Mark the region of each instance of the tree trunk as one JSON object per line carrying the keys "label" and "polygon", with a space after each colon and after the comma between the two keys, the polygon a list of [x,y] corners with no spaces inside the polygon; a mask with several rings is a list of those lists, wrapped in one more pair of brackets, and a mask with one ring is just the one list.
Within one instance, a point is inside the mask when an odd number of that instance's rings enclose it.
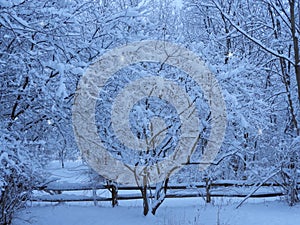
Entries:
{"label": "tree trunk", "polygon": [[149,200],[147,190],[147,176],[144,176],[143,179],[143,183],[141,188],[141,192],[143,200],[143,208],[144,210],[143,213],[145,217],[148,213],[149,211]]}
{"label": "tree trunk", "polygon": [[158,187],[159,186],[156,186],[156,190],[155,197],[156,204],[152,206],[152,211],[151,211],[154,216],[156,212],[159,207],[163,202],[166,196],[168,185],[169,178],[168,178],[163,182],[160,183],[162,184]]}
{"label": "tree trunk", "polygon": [[[300,105],[300,68],[299,49],[299,41],[296,32],[296,26],[295,9],[295,0],[289,0],[290,10],[291,31],[293,41],[294,55],[294,66],[297,83],[298,93],[298,99]],[[298,128],[297,134],[300,135],[299,130]]]}

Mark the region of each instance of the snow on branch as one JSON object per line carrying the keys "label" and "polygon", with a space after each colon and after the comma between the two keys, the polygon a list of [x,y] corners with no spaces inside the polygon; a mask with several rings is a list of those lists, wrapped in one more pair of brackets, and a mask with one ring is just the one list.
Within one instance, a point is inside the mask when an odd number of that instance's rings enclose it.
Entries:
{"label": "snow on branch", "polygon": [[285,54],[281,54],[270,48],[264,44],[259,40],[247,33],[247,31],[246,31],[234,22],[231,17],[227,13],[223,11],[220,5],[215,1],[213,1],[216,7],[220,12],[229,22],[234,28],[248,39],[259,46],[260,47],[265,51],[279,58],[284,59],[291,63],[293,65],[295,65],[295,62],[286,55]]}

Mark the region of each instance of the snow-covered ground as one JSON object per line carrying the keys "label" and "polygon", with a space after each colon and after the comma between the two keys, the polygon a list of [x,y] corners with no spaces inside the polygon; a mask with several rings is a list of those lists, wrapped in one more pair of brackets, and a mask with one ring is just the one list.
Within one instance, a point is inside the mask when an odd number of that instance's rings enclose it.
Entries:
{"label": "snow-covered ground", "polygon": [[[119,206],[112,208],[110,202],[100,202],[95,207],[93,202],[67,203],[30,203],[27,208],[17,213],[12,225],[115,225],[215,225],[300,225],[300,204],[290,208],[284,200],[279,201],[279,198],[255,199],[248,199],[240,208],[236,209],[236,207],[243,198],[213,198],[211,204],[206,204],[201,196],[196,198],[166,199],[158,210],[156,215],[142,216],[142,200],[119,201]],[[60,168],[59,162],[53,162],[47,166],[50,180],[56,180],[57,184],[62,186],[71,184],[75,182],[83,184],[87,182],[89,177],[87,172],[89,168],[78,161],[76,162],[66,162],[66,166],[64,169]],[[87,190],[83,194],[89,194]]]}
{"label": "snow-covered ground", "polygon": [[19,212],[14,220],[13,225],[23,225],[27,224],[36,225],[298,225],[300,222],[300,204],[290,208],[285,202],[273,201],[265,201],[253,203],[245,203],[242,207],[235,209],[236,203],[230,200],[226,200],[211,204],[205,204],[202,199],[195,198],[189,199],[167,199],[159,209],[156,216],[151,215],[144,217],[142,214],[141,202],[134,201],[128,202],[122,201],[120,206],[113,208],[104,204],[98,206],[84,205],[73,205],[65,204],[42,206],[33,206]]}

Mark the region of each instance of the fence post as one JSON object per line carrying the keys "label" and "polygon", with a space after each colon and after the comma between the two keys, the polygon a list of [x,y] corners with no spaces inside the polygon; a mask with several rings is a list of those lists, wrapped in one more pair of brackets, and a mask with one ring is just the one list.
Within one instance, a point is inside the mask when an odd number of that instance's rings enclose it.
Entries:
{"label": "fence post", "polygon": [[94,186],[92,191],[93,193],[94,202],[94,206],[97,206],[98,205],[97,196],[97,191],[95,187]]}
{"label": "fence post", "polygon": [[118,190],[116,185],[115,184],[111,184],[111,188],[112,200],[112,207],[116,207],[114,206],[118,205]]}
{"label": "fence post", "polygon": [[205,177],[205,180],[204,178],[206,185],[205,187],[206,191],[206,203],[210,203],[211,201],[211,197],[210,193],[211,183],[212,183],[210,178],[209,177]]}

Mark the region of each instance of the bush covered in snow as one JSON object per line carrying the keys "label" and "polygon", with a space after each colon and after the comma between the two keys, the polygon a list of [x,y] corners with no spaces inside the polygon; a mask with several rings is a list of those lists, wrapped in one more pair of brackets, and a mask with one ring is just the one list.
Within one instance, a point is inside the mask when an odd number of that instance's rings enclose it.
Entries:
{"label": "bush covered in snow", "polygon": [[35,184],[37,184],[39,179],[37,175],[33,171],[27,163],[21,161],[18,155],[13,151],[9,151],[1,149],[0,152],[0,210],[0,224],[6,225],[11,223],[12,218],[17,209],[23,207],[26,201],[29,197]]}

